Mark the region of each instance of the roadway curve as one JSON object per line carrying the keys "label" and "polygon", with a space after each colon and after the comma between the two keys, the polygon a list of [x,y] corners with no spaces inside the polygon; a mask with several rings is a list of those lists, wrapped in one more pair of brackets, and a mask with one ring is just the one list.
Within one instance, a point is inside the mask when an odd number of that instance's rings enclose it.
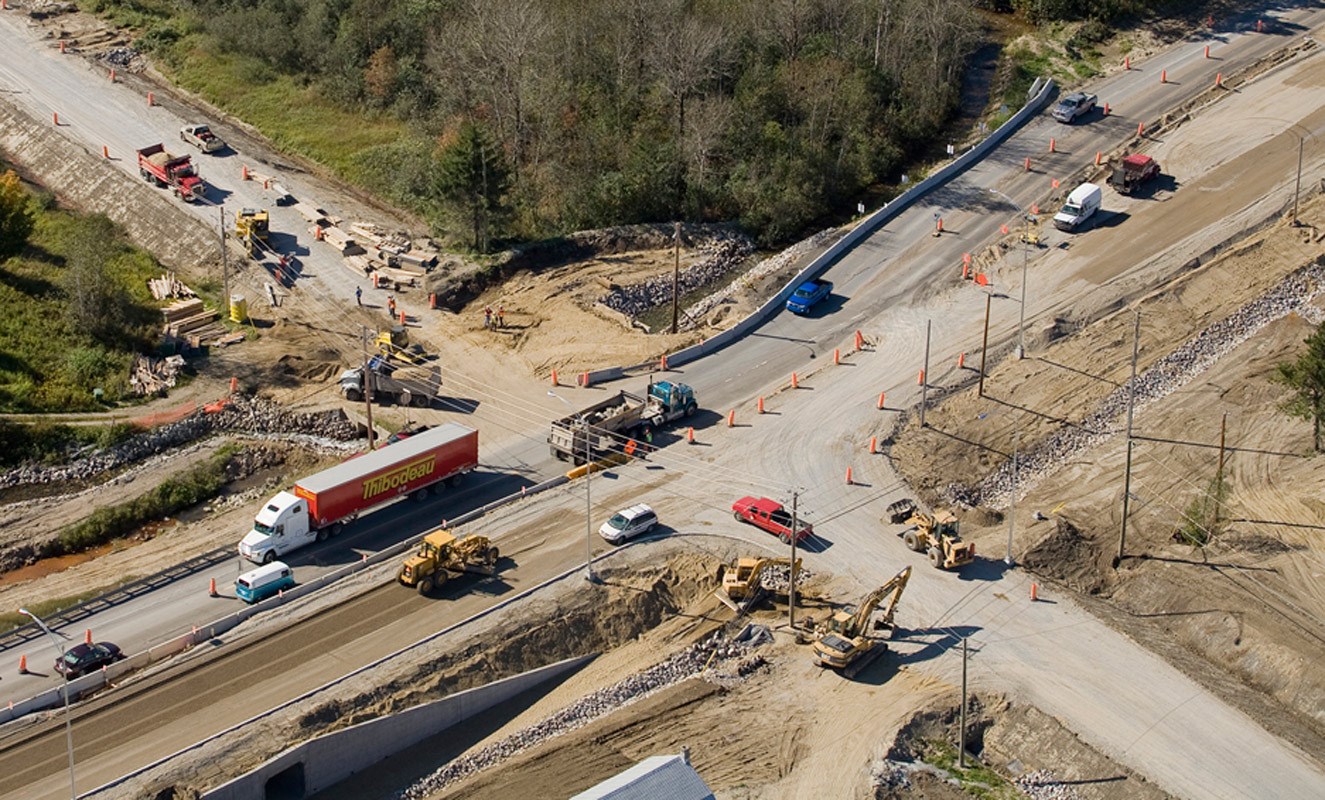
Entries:
{"label": "roadway curve", "polygon": [[[799,485],[807,489],[806,503],[823,536],[809,556],[811,566],[856,576],[864,585],[880,582],[909,556],[889,537],[880,537],[877,508],[896,492],[895,480],[881,462],[860,467],[857,486],[844,486],[840,471],[858,457],[861,434],[882,429],[870,401],[880,388],[914,401],[914,373],[927,316],[942,320],[935,349],[945,360],[977,337],[975,298],[964,290],[950,291],[962,252],[975,250],[1017,214],[1003,199],[990,199],[994,188],[1022,206],[1040,198],[1049,174],[1069,172],[1097,150],[1109,150],[1135,129],[1135,120],[1153,118],[1207,84],[1214,66],[1199,59],[1202,42],[1186,42],[1093,87],[1117,116],[1069,130],[1042,119],[1032,123],[979,165],[925,202],[918,204],[835,265],[829,275],[846,301],[835,314],[805,319],[778,314],[756,334],[682,371],[710,408],[736,406],[782,382],[791,370],[803,371],[861,327],[882,345],[853,361],[855,368],[826,373],[810,382],[813,389],[779,397],[772,414],[751,427],[709,432],[711,448],[664,451],[647,466],[619,470],[619,490],[601,501],[600,512],[630,496],[645,496],[668,518],[729,531],[731,524],[725,505],[738,490],[778,491],[774,487]],[[1309,796],[1325,777],[1318,763],[1284,745],[1149,654],[1095,621],[1063,597],[1056,606],[1027,604],[1020,573],[1000,573],[991,562],[982,574],[927,574],[914,581],[900,619],[907,628],[931,632],[900,648],[902,661],[951,677],[955,666],[945,654],[952,632],[985,634],[991,684],[1017,688],[1100,749],[1136,767],[1171,792],[1190,797],[1237,795]],[[1038,259],[1028,315],[1033,318],[1071,307],[1068,292],[1079,285],[1077,271],[1057,269],[1073,260],[1070,252]],[[63,768],[62,733],[47,722],[30,747],[47,747],[41,786],[15,787],[21,797],[59,795]],[[1219,69],[1229,73],[1288,42],[1285,36],[1238,35],[1216,43]],[[139,740],[89,756],[94,777],[141,763],[180,744]],[[1133,248],[1125,225],[1081,237],[1095,248]],[[239,713],[263,709],[273,701],[237,693],[224,704]],[[1325,12],[1313,9],[1285,13],[1285,21],[1316,31]],[[1137,263],[1187,241],[1154,239],[1137,253]],[[353,661],[363,642],[346,640],[328,655]],[[1022,158],[1042,153],[1045,172],[1022,173]],[[1199,198],[1178,193],[1172,205],[1196,215]],[[930,237],[933,212],[942,212],[950,235]],[[995,339],[1008,340],[1014,323],[1005,316],[994,328]],[[1276,188],[1291,180],[1291,174],[1278,171],[1264,177]],[[0,768],[17,767],[7,743]],[[1050,134],[1058,140],[1058,155],[1044,154]],[[679,474],[670,486],[659,488],[657,478]],[[1159,86],[1158,70],[1165,69],[1172,83]],[[1306,115],[1313,109],[1295,108],[1284,115]],[[1205,730],[1211,735],[1193,740],[1191,730]],[[1099,286],[1118,276],[1095,276]]]}

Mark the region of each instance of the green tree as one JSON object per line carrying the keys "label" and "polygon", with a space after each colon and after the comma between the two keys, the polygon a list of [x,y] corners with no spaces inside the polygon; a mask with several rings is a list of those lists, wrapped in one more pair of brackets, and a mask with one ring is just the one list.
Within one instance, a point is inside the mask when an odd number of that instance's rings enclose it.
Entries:
{"label": "green tree", "polygon": [[120,252],[118,233],[113,222],[103,215],[94,215],[73,228],[65,248],[65,264],[64,287],[68,300],[68,311],[71,328],[114,347],[124,330],[132,302],[124,288],[116,280],[110,269],[110,263]]}
{"label": "green tree", "polygon": [[23,247],[33,229],[34,217],[28,195],[14,171],[10,170],[0,176],[0,257],[17,254]]}
{"label": "green tree", "polygon": [[487,252],[493,229],[502,222],[509,212],[505,201],[511,180],[511,172],[503,151],[479,125],[466,120],[460,127],[453,140],[444,146],[439,154],[436,186],[438,193],[459,217],[467,219],[472,226],[474,250]]}
{"label": "green tree", "polygon": [[1292,394],[1279,406],[1284,413],[1312,422],[1313,428],[1313,447],[1319,453],[1322,449],[1322,421],[1325,417],[1325,323],[1321,323],[1313,334],[1304,340],[1308,348],[1294,361],[1277,364],[1277,373],[1272,378],[1275,382],[1291,388]]}

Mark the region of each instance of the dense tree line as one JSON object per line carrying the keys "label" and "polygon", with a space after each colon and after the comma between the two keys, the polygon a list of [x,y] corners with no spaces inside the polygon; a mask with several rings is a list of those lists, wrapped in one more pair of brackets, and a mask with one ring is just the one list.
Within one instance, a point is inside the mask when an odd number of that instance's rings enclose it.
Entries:
{"label": "dense tree line", "polygon": [[359,154],[361,174],[392,199],[447,218],[481,246],[491,236],[539,237],[585,227],[643,221],[738,219],[768,242],[789,238],[834,212],[853,207],[863,190],[889,174],[941,127],[956,106],[965,59],[980,35],[972,0],[244,0],[175,0],[223,49],[260,59],[275,70],[305,78],[342,104],[393,113],[416,124],[420,136]]}

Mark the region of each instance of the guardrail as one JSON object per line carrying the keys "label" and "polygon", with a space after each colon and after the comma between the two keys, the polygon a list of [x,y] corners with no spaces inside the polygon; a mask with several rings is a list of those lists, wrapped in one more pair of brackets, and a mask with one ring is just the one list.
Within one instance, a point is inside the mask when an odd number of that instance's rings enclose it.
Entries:
{"label": "guardrail", "polygon": [[[679,366],[715,352],[748,333],[781,307],[799,285],[821,274],[853,247],[922,196],[945,183],[983,157],[1041,110],[1051,96],[1055,86],[1053,80],[1046,80],[1022,108],[979,144],[864,219],[787,283],[775,296],[735,326],[700,343],[666,355],[668,366]],[[589,373],[592,383],[601,375],[603,380],[621,376],[627,368],[617,367]]]}
{"label": "guardrail", "polygon": [[[26,714],[61,705],[66,685],[72,700],[100,689],[126,673],[143,668],[228,632],[254,616],[292,602],[353,574],[392,558],[397,558],[414,548],[433,528],[355,562],[327,573],[307,583],[302,583],[273,597],[238,610],[210,623],[195,627],[188,633],[158,644],[99,670],[7,707],[0,707],[0,725]],[[520,499],[538,494],[569,482],[565,475],[559,475],[541,483],[504,497],[449,520],[448,526],[464,524]],[[230,547],[220,548],[228,559],[235,551]],[[160,575],[172,572],[166,569]]]}
{"label": "guardrail", "polygon": [[[52,629],[84,619],[108,608],[147,593],[173,581],[222,562],[235,555],[235,547],[229,546],[215,549],[144,578],[138,579],[86,601],[43,618],[44,622]],[[0,653],[14,646],[28,643],[44,636],[36,623],[29,623],[0,634]]]}

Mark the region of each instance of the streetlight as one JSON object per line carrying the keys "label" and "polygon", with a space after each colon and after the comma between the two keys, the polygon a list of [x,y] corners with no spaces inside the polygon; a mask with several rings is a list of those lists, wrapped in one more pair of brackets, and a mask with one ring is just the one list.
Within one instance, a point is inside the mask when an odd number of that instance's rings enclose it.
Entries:
{"label": "streetlight", "polygon": [[547,390],[548,396],[555,398],[565,404],[580,421],[585,445],[585,477],[586,499],[586,554],[585,579],[592,583],[596,583],[597,579],[592,570],[592,512],[590,479],[593,462],[590,445],[588,419],[583,415],[578,413],[570,403],[552,390]]}
{"label": "streetlight", "polygon": [[[71,800],[76,800],[77,796],[75,780],[75,772],[71,721],[69,701],[69,683],[68,672],[64,672],[65,682],[63,694],[65,714],[65,721],[69,769]],[[29,617],[35,622],[50,640],[57,653],[57,659],[63,658],[64,650],[52,632],[42,621],[39,617],[24,608],[20,608],[19,613]]]}

